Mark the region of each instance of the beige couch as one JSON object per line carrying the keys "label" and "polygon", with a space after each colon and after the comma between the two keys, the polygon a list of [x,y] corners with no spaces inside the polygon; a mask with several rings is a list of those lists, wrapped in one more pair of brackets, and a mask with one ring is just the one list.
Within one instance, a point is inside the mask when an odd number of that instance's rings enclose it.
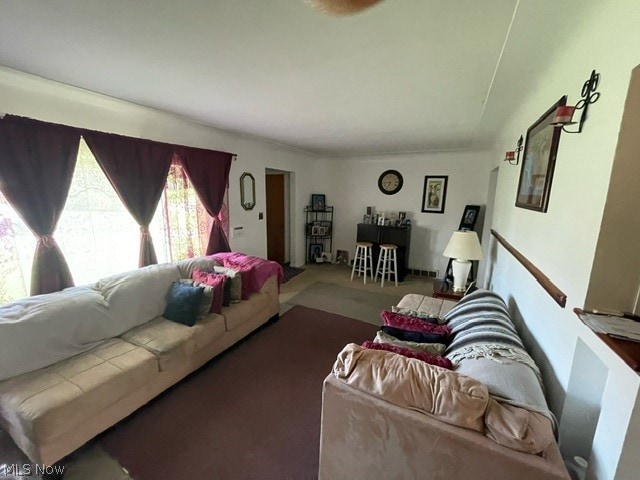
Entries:
{"label": "beige couch", "polygon": [[[258,293],[252,293],[249,299],[223,308],[222,314],[211,314],[197,321],[195,327],[189,327],[158,317],[139,325],[84,352],[49,366],[0,382],[0,421],[16,443],[34,463],[54,464],[98,434],[130,414],[170,386],[189,374],[269,320],[277,317],[279,311],[278,282],[276,276],[271,276]],[[180,263],[178,277],[187,278],[197,262],[189,261]],[[136,305],[130,304],[130,310],[136,311]]]}
{"label": "beige couch", "polygon": [[[391,353],[367,349],[351,344],[340,353],[332,372],[324,381],[320,449],[319,478],[327,480],[340,478],[357,479],[417,479],[532,480],[569,478],[553,435],[552,424],[544,415],[498,401],[484,384],[473,378]],[[453,302],[410,294],[398,305],[425,312],[442,315],[453,306]],[[524,453],[528,449],[539,453]]]}

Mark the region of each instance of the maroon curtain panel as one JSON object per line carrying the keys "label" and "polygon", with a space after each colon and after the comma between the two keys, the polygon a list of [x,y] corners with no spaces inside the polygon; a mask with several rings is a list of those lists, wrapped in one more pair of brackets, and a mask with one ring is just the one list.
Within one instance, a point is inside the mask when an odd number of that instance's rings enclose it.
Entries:
{"label": "maroon curtain panel", "polygon": [[213,218],[212,226],[205,255],[210,255],[214,253],[230,251],[229,243],[223,229],[219,215],[222,207],[227,186],[231,163],[233,155],[228,153],[195,148],[183,147],[177,153],[190,180],[208,214]]}
{"label": "maroon curtain panel", "polygon": [[36,295],[58,291],[73,285],[73,280],[65,259],[53,235],[66,201],[75,167],[79,145],[80,133],[76,129],[19,117],[9,116],[0,120],[0,189],[8,201],[38,238],[32,267],[31,294]]}
{"label": "maroon curtain panel", "polygon": [[157,263],[157,258],[149,230],[149,226],[161,197],[175,149],[172,145],[145,140],[98,132],[83,132],[83,137],[120,199],[139,225],[141,233],[139,261],[139,267]]}

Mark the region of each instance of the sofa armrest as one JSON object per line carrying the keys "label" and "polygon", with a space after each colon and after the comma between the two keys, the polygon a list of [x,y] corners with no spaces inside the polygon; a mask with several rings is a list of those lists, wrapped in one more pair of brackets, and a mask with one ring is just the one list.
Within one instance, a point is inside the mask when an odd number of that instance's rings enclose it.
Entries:
{"label": "sofa armrest", "polygon": [[354,479],[387,478],[411,478],[431,480],[449,478],[473,478],[477,480],[524,480],[569,479],[556,443],[552,444],[539,455],[525,454],[502,446],[487,438],[481,433],[447,424],[435,418],[407,408],[398,407],[343,383],[331,374],[324,381],[323,391],[319,475],[321,479],[345,478]]}

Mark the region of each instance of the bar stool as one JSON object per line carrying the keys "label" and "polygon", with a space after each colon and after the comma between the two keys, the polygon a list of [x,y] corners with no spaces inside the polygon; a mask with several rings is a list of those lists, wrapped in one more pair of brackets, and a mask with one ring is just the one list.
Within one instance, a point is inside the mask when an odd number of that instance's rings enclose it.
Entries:
{"label": "bar stool", "polygon": [[377,277],[380,272],[381,276],[381,288],[384,287],[385,278],[385,274],[387,274],[389,283],[391,280],[391,275],[394,275],[395,286],[398,286],[397,273],[397,245],[393,244],[380,244],[380,251],[374,281],[375,282],[377,281]]}
{"label": "bar stool", "polygon": [[353,281],[354,273],[357,272],[359,277],[363,272],[364,276],[364,284],[367,284],[367,270],[370,276],[373,276],[372,263],[372,243],[368,242],[357,242],[357,246],[353,263],[351,277],[351,281]]}

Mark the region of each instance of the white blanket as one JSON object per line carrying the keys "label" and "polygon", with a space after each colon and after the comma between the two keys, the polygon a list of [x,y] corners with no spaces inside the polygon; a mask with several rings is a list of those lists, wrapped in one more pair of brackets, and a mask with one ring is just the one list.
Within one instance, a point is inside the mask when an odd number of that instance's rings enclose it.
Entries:
{"label": "white blanket", "polygon": [[132,328],[163,314],[166,304],[165,296],[172,282],[179,279],[179,270],[174,264],[152,266],[106,278],[93,285],[69,288],[60,292],[25,298],[0,307],[0,381],[9,378],[45,367],[86,351],[106,340],[120,335]]}

